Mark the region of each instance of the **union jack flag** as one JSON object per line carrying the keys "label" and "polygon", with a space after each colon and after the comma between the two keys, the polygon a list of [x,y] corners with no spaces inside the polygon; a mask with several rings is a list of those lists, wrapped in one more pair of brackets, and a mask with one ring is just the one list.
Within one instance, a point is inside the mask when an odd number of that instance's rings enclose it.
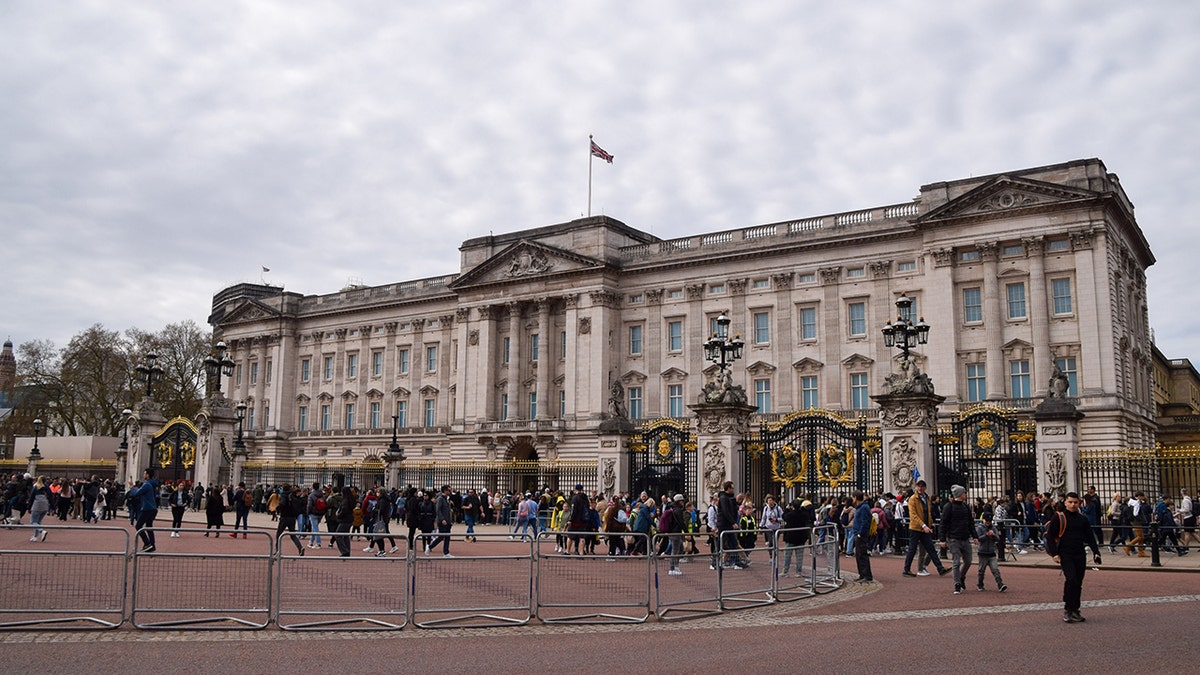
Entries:
{"label": "union jack flag", "polygon": [[591,155],[602,159],[609,163],[613,163],[613,155],[604,150],[593,141],[590,142]]}

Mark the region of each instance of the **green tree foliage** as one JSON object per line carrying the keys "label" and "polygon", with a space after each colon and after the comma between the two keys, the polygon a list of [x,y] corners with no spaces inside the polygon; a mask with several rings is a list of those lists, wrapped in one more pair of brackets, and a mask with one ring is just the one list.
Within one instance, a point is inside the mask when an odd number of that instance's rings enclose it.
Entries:
{"label": "green tree foliage", "polygon": [[168,419],[177,416],[194,417],[202,402],[205,379],[203,360],[208,353],[211,335],[191,321],[169,325],[154,334],[131,328],[123,335],[97,324],[75,335],[65,348],[59,349],[49,340],[34,340],[19,345],[17,357],[18,379],[21,385],[34,388],[38,394],[29,401],[40,408],[37,413],[46,423],[48,432],[65,435],[119,435],[123,425],[122,409],[131,407],[145,395],[145,385],[134,368],[146,362],[145,355],[152,352],[158,355],[157,365],[164,370],[162,379],[154,385],[153,394]]}

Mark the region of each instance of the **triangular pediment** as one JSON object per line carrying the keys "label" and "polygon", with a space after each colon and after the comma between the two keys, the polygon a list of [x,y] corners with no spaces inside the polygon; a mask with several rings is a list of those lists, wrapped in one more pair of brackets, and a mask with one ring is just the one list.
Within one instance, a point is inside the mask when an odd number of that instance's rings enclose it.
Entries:
{"label": "triangular pediment", "polygon": [[807,357],[805,357],[793,363],[792,367],[796,370],[803,373],[816,372],[822,369],[824,365],[823,363],[814,359]]}
{"label": "triangular pediment", "polygon": [[400,399],[406,399],[412,394],[409,390],[403,387],[398,387],[392,390],[392,394],[395,398]]}
{"label": "triangular pediment", "polygon": [[603,270],[606,266],[603,261],[530,240],[520,240],[461,275],[449,287],[456,290],[483,285],[520,282],[532,279],[542,280],[546,278],[581,272]]}
{"label": "triangular pediment", "polygon": [[874,359],[858,353],[856,353],[840,361],[844,367],[853,369],[854,368],[867,368],[874,364]]}
{"label": "triangular pediment", "polygon": [[621,382],[627,386],[632,385],[640,385],[644,383],[647,377],[645,374],[635,370],[630,370],[620,377]]}
{"label": "triangular pediment", "polygon": [[424,397],[428,397],[435,396],[439,393],[439,389],[431,385],[424,385],[418,392]]}
{"label": "triangular pediment", "polygon": [[660,373],[660,378],[665,381],[670,382],[681,382],[686,381],[687,373],[676,367],[672,367],[665,370]]}
{"label": "triangular pediment", "polygon": [[279,313],[276,309],[268,306],[253,298],[245,300],[227,314],[221,320],[222,325],[251,322],[267,319],[279,319]]}
{"label": "triangular pediment", "polygon": [[918,227],[944,221],[965,218],[990,217],[997,213],[1030,210],[1038,210],[1069,203],[1094,200],[1101,195],[1090,190],[1019,177],[999,176],[923,215],[916,220]]}
{"label": "triangular pediment", "polygon": [[746,367],[747,372],[754,376],[760,376],[772,374],[776,369],[776,367],[770,364],[760,361],[756,361],[756,362]]}

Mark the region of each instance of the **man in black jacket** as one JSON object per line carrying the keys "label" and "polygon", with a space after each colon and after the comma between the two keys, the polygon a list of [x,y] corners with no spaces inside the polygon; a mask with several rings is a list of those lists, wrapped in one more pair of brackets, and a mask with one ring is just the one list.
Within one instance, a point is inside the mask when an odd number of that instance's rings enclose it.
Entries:
{"label": "man in black jacket", "polygon": [[[716,526],[721,548],[725,550],[736,551],[740,548],[736,538],[736,532],[738,528],[738,513],[739,509],[732,482],[726,481],[723,490],[718,497]],[[737,553],[727,554],[723,565],[739,568],[743,567],[740,557]]]}
{"label": "man in black jacket", "polygon": [[952,557],[952,569],[954,581],[954,595],[960,595],[966,587],[965,580],[973,562],[971,541],[974,537],[974,518],[970,507],[966,502],[966,488],[954,484],[951,488],[951,500],[941,511],[940,531],[942,549],[949,547]]}
{"label": "man in black jacket", "polygon": [[1068,492],[1062,510],[1049,516],[1046,525],[1046,551],[1060,567],[1064,577],[1064,588],[1063,592],[1064,610],[1063,619],[1067,624],[1086,621],[1080,613],[1082,585],[1086,570],[1086,546],[1092,548],[1094,564],[1101,564],[1101,556],[1094,532],[1087,518],[1080,511],[1082,500],[1077,492]]}

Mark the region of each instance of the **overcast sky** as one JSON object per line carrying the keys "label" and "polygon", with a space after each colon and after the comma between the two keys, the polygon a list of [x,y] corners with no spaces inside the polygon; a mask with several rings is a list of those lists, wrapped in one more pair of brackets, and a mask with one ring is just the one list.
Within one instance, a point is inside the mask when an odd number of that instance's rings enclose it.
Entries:
{"label": "overcast sky", "polygon": [[61,345],[93,323],[150,330],[191,318],[204,326],[213,293],[232,283],[263,280],[304,294],[334,293],[352,279],[375,285],[456,272],[463,239],[569,221],[587,210],[588,133],[616,160],[594,165],[593,210],[666,238],[908,201],[922,184],[1098,156],[1120,177],[1158,262],[1150,269],[1151,321],[1164,354],[1199,359],[1200,291],[1195,269],[1200,240],[1197,158],[1200,154],[1200,2],[664,2],[398,2],[53,2],[0,0],[0,340],[50,339]]}

